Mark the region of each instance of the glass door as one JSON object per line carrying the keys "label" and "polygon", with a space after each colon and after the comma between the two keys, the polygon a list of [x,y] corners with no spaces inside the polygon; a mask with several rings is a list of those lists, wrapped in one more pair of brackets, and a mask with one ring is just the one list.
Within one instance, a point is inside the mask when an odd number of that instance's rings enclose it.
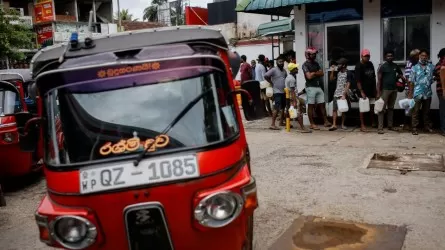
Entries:
{"label": "glass door", "polygon": [[[348,70],[354,71],[355,66],[360,60],[360,53],[362,46],[362,21],[354,21],[353,22],[325,23],[325,42],[324,65],[326,74],[325,75],[325,91],[325,98],[330,102],[333,98],[333,94],[336,87],[336,82],[329,82],[330,66],[339,59],[343,57],[348,60]],[[355,89],[355,83],[351,83],[351,89]]]}

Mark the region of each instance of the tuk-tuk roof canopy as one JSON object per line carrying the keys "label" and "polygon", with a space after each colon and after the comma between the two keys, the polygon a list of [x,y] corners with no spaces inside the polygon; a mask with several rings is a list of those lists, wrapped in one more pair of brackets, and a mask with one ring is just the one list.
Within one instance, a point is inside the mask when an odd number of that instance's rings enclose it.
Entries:
{"label": "tuk-tuk roof canopy", "polygon": [[23,81],[26,82],[32,81],[32,73],[30,69],[8,69],[4,70],[0,70],[0,80],[16,80],[19,75],[22,79],[23,77]]}
{"label": "tuk-tuk roof canopy", "polygon": [[203,26],[183,26],[181,27],[166,27],[116,33],[101,37],[93,38],[95,46],[94,48],[75,50],[74,51],[66,50],[67,43],[60,44],[43,48],[36,54],[32,60],[32,73],[34,76],[39,73],[48,66],[47,70],[57,68],[59,58],[66,52],[64,56],[65,59],[76,58],[108,52],[129,50],[158,45],[181,43],[200,42],[206,42],[223,48],[228,50],[228,46],[225,39],[219,30],[213,29]]}

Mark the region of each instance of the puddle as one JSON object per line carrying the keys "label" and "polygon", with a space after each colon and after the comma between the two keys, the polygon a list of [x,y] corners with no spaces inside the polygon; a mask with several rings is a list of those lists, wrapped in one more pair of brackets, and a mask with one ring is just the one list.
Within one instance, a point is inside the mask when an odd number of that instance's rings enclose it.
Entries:
{"label": "puddle", "polygon": [[389,225],[374,225],[336,220],[331,220],[323,218],[310,216],[302,216],[295,220],[292,224],[268,250],[296,250],[311,249],[318,250],[322,249],[337,250],[344,250],[348,249],[361,250],[379,250],[383,249],[388,250],[399,250],[402,248],[406,233],[406,227],[400,227]]}
{"label": "puddle", "polygon": [[371,159],[367,167],[368,168],[388,169],[392,170],[407,171],[438,171],[445,172],[444,158],[442,154],[418,154],[400,153],[396,154],[382,153],[381,154],[375,153]]}
{"label": "puddle", "polygon": [[324,221],[315,222],[311,221],[312,222],[306,222],[300,232],[299,232],[293,237],[293,241],[295,246],[308,249],[329,248],[347,244],[348,245],[358,243],[362,243],[361,238],[366,234],[368,230],[359,227],[353,224],[347,224],[334,222]]}

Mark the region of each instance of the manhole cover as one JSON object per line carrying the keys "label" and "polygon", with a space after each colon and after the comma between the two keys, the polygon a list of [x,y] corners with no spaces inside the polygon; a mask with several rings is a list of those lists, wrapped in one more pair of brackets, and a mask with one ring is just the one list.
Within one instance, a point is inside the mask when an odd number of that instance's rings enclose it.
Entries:
{"label": "manhole cover", "polygon": [[289,229],[271,246],[269,250],[301,250],[310,249],[318,250],[322,249],[337,250],[344,250],[348,249],[359,250],[379,250],[383,249],[388,250],[401,250],[407,230],[405,227],[400,227],[389,225],[374,225],[332,220],[309,216],[303,216],[295,220]]}
{"label": "manhole cover", "polygon": [[375,153],[371,159],[367,167],[368,168],[372,168],[387,169],[405,171],[445,171],[444,159],[442,154],[418,154],[400,153],[396,154],[382,153]]}

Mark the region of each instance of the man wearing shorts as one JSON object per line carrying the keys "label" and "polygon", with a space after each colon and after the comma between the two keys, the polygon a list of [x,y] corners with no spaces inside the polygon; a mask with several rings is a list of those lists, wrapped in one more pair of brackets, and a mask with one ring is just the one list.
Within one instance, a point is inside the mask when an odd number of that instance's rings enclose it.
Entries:
{"label": "man wearing shorts", "polygon": [[305,89],[307,97],[308,109],[308,113],[310,124],[311,129],[316,130],[320,130],[315,124],[313,120],[313,114],[315,106],[321,110],[324,121],[324,127],[330,127],[331,125],[328,120],[326,114],[325,102],[324,97],[324,93],[321,87],[323,83],[323,79],[324,73],[317,61],[316,63],[317,50],[313,48],[309,48],[305,51],[306,61],[302,66],[303,71],[306,81],[306,87]]}
{"label": "man wearing shorts", "polygon": [[298,73],[298,67],[299,65],[292,62],[288,64],[288,71],[290,72],[286,78],[285,82],[286,88],[288,88],[290,92],[290,103],[292,103],[288,106],[293,105],[297,110],[297,120],[302,132],[304,133],[313,132],[310,130],[305,128],[304,124],[303,123],[303,116],[305,104],[305,101],[301,98],[296,96],[298,91],[297,88],[296,76]]}
{"label": "man wearing shorts", "polygon": [[286,102],[285,94],[284,90],[285,86],[285,80],[287,76],[287,72],[284,68],[284,58],[281,56],[277,58],[277,66],[269,70],[264,76],[265,80],[272,84],[273,90],[273,95],[274,105],[275,109],[274,109],[272,117],[272,121],[270,129],[275,130],[280,130],[276,125],[276,120],[279,112],[281,115],[281,119],[280,126],[284,126],[284,113]]}
{"label": "man wearing shorts", "polygon": [[[355,78],[356,76],[358,90],[359,90],[363,99],[369,99],[370,107],[370,117],[372,126],[375,127],[374,114],[374,106],[376,94],[376,76],[375,69],[373,64],[370,60],[370,51],[367,49],[363,49],[361,53],[361,61],[356,65],[355,70]],[[364,120],[364,113],[360,113],[361,131],[366,133],[366,128]]]}

